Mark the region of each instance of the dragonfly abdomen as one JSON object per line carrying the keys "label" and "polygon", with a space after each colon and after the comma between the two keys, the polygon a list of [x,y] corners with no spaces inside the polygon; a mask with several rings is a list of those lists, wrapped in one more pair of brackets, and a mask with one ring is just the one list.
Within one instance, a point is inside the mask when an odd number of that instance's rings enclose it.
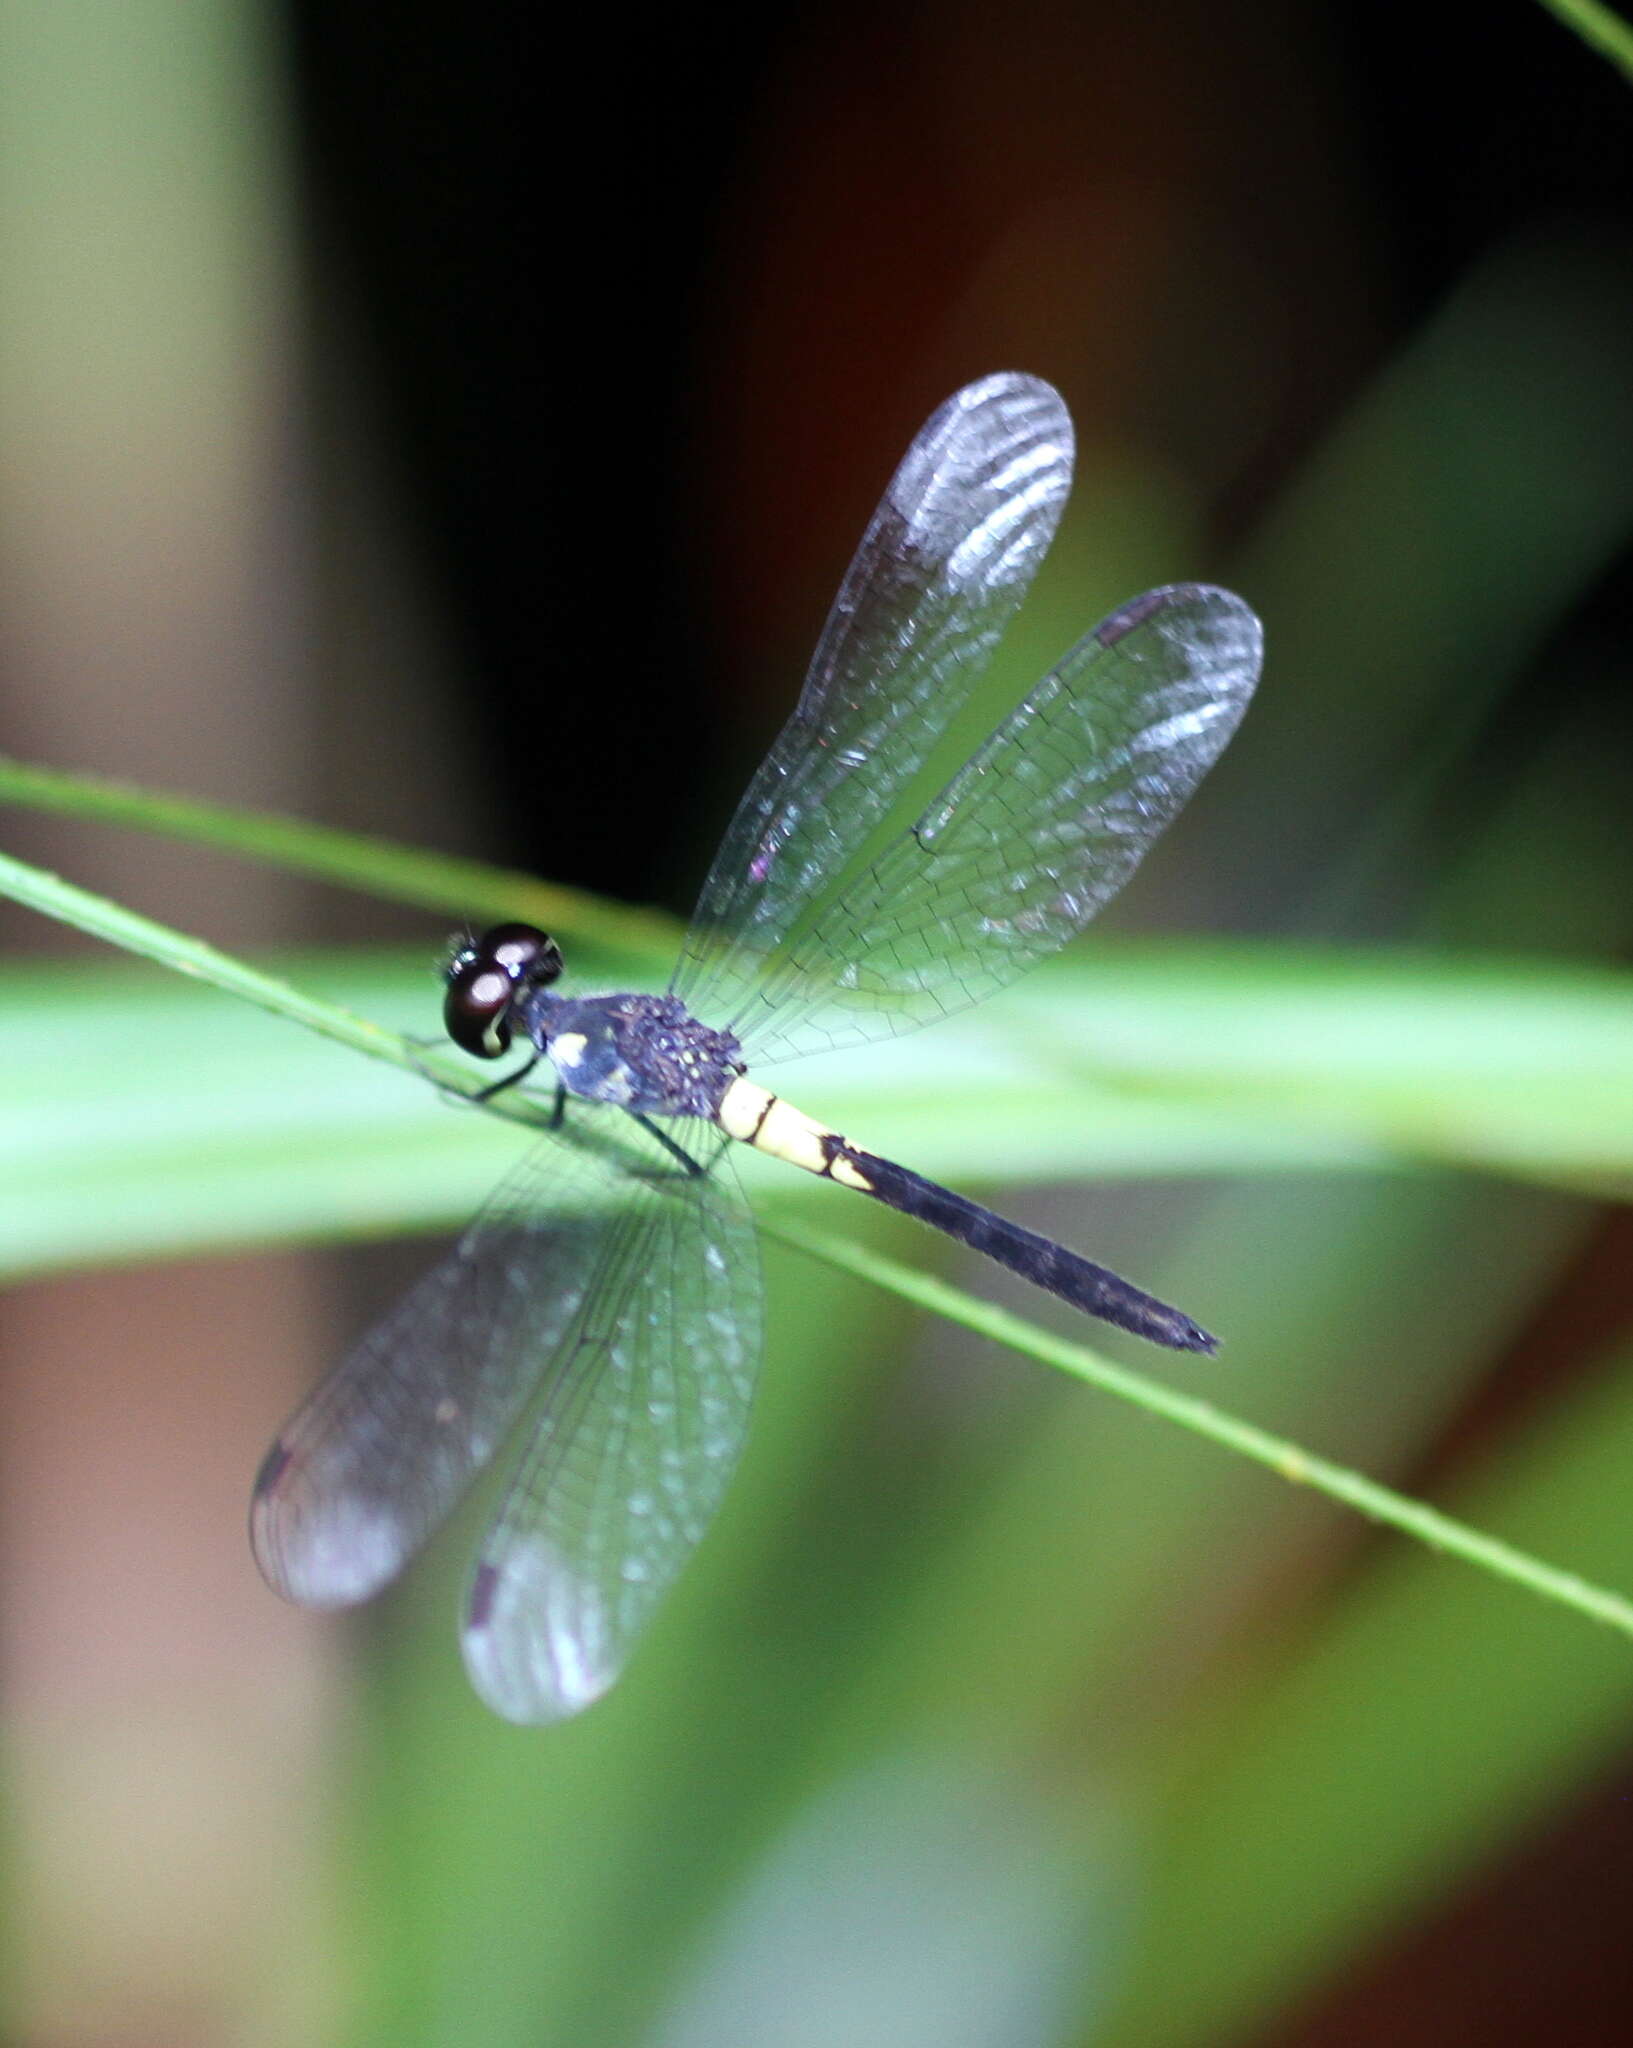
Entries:
{"label": "dragonfly abdomen", "polygon": [[[1168,1348],[1208,1353],[1217,1350],[1217,1340],[1180,1311],[1080,1255],[892,1162],[862,1151],[843,1142],[842,1162],[857,1176],[846,1183],[958,1240],[1087,1314]],[[837,1165],[830,1177],[841,1178]]]}
{"label": "dragonfly abdomen", "polygon": [[804,1170],[866,1194],[950,1236],[1088,1314],[1168,1348],[1212,1353],[1217,1341],[1190,1318],[1103,1267],[887,1159],[873,1155],[752,1081],[740,1077],[724,1092],[716,1118],[728,1135]]}
{"label": "dragonfly abdomen", "polygon": [[715,1113],[719,1125],[730,1137],[820,1177],[831,1178],[860,1192],[873,1193],[874,1189],[852,1162],[854,1148],[839,1134],[756,1083],[740,1076],[725,1089]]}

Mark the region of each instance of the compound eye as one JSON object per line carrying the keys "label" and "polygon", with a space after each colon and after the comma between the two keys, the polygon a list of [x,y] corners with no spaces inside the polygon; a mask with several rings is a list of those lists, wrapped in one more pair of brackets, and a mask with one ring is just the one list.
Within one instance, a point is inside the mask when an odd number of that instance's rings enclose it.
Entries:
{"label": "compound eye", "polygon": [[447,1033],[459,1048],[479,1058],[499,1058],[509,1049],[512,1036],[509,1014],[517,989],[511,975],[479,951],[450,970],[444,1004],[444,1022]]}
{"label": "compound eye", "polygon": [[473,949],[475,956],[499,968],[518,984],[525,980],[530,986],[544,986],[556,980],[562,972],[562,956],[555,942],[541,930],[528,924],[513,922],[492,927],[483,933]]}

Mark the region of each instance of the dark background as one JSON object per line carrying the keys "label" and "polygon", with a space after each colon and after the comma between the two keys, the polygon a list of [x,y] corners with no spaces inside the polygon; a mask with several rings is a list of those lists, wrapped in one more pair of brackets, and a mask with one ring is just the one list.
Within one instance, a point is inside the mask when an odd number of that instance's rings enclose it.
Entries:
{"label": "dark background", "polygon": [[[1032,274],[1000,320],[1077,404],[1212,476],[1219,544],[1262,509],[1356,385],[1475,262],[1525,230],[1601,229],[1633,203],[1623,81],[1539,8],[1501,8],[1481,22],[1477,51],[1433,18],[1400,7],[1154,7],[1139,16],[1027,4],[989,24],[978,9],[804,8],[707,28],[489,13],[474,21],[439,13],[384,35],[374,10],[342,5],[292,10],[302,162],[319,305],[339,286],[416,543],[473,686],[459,712],[478,735],[488,848],[566,881],[686,907],[671,864],[690,838],[694,791],[734,785],[715,762],[747,690],[767,731],[793,682],[765,572],[795,575],[810,638],[852,532],[911,429],[952,383],[992,366],[973,336],[925,362],[990,240],[1029,211],[1055,208],[1084,244],[1138,236],[1140,221],[1106,221],[1102,178],[1178,193],[1167,246],[1121,251],[1090,283],[1099,320],[1116,327],[1119,296],[1141,289],[1177,316],[1164,327],[1148,299],[1127,313],[1159,360],[1123,365],[1112,389],[1070,389],[1083,281]],[[1249,424],[1218,421],[1238,343],[1200,296],[1232,251],[1205,248],[1210,210],[1253,265],[1275,370]],[[1625,565],[1570,628],[1614,640],[1628,620]],[[1490,745],[1523,744],[1547,706],[1524,700]]]}

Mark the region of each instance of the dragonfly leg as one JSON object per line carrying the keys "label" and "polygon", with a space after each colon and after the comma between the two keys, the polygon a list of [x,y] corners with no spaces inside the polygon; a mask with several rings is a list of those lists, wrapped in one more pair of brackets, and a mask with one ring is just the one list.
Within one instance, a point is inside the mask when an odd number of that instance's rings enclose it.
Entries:
{"label": "dragonfly leg", "polygon": [[[413,1063],[422,1076],[431,1083],[444,1098],[461,1105],[482,1104],[524,1079],[539,1062],[541,1055],[536,1052],[515,1072],[478,1091],[468,1092],[451,1084],[424,1062],[416,1058]],[[409,1035],[402,1042],[414,1051],[446,1051],[446,1039]],[[554,1121],[559,1122],[559,1107]]]}
{"label": "dragonfly leg", "polygon": [[[445,1098],[462,1106],[481,1106],[525,1080],[539,1064],[542,1056],[536,1053],[513,1073],[477,1091],[467,1092],[452,1086],[428,1069],[421,1069]],[[567,1091],[558,1079],[550,1109],[544,1115],[531,1115],[525,1120],[551,1130],[558,1130],[563,1124]]]}
{"label": "dragonfly leg", "polygon": [[[524,1064],[512,1073],[464,1098],[473,1104],[484,1104],[527,1078],[539,1064],[543,1055],[535,1050]],[[558,1082],[556,1106],[552,1117],[551,1128],[558,1126],[561,1119],[563,1090]]]}
{"label": "dragonfly leg", "polygon": [[673,1156],[692,1176],[701,1177],[705,1170],[682,1146],[644,1114],[631,1112],[633,1119]]}
{"label": "dragonfly leg", "polygon": [[[537,1113],[538,1104],[529,1098],[530,1113],[524,1121],[550,1131],[559,1131],[565,1120],[565,1109],[568,1093],[566,1086],[558,1078],[548,1112]],[[539,1063],[539,1056],[535,1055],[528,1063],[503,1080],[475,1094],[458,1097],[463,1102],[482,1104],[526,1079]]]}

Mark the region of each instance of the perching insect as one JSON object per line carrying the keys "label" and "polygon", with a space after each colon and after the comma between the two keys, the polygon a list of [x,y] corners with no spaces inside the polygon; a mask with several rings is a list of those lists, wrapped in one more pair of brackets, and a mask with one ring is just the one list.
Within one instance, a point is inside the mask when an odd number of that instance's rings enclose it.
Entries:
{"label": "perching insect", "polygon": [[926,1221],[1092,1315],[1171,1348],[1211,1352],[1215,1341],[1193,1321],[1103,1268],[861,1147],[764,1089],[748,1072],[807,1052],[890,1037],[985,999],[1081,930],[1128,877],[1230,739],[1257,681],[1263,636],[1254,613],[1226,590],[1183,584],[1146,592],[1096,626],[1031,692],[909,829],[868,860],[863,845],[969,696],[1049,546],[1069,488],[1073,434],[1062,399],[1047,383],[1006,373],[967,386],[927,421],[890,484],[841,587],[793,716],[750,785],[714,859],[667,993],[561,997],[559,950],[531,926],[501,925],[458,952],[448,967],[445,1024],[460,1047],[496,1059],[519,1041],[554,1071],[557,1127],[508,1178],[453,1252],[362,1341],[280,1435],[257,1478],[251,1528],[260,1568],[280,1594],[314,1608],[365,1600],[400,1572],[529,1407],[527,1444],[477,1560],[465,1610],[463,1650],[475,1689],[502,1716],[529,1723],[570,1716],[610,1687],[715,1512],[742,1447],[760,1347],[760,1283],[754,1233],[726,1154],[735,1139]]}

